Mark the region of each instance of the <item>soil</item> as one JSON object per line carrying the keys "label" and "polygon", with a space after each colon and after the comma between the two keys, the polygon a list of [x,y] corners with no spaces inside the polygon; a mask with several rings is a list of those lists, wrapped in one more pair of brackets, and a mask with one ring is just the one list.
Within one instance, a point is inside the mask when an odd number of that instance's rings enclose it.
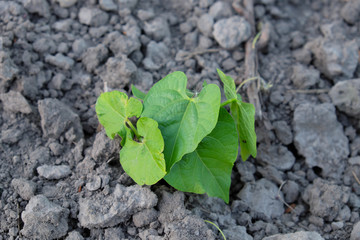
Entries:
{"label": "soil", "polygon": [[[281,0],[183,0],[9,0],[0,2],[0,239],[143,239],[156,240],[175,239],[222,239],[221,233],[204,219],[217,224],[228,239],[267,239],[360,239],[360,67],[359,63],[360,29],[360,2],[356,0]],[[258,100],[256,127],[258,147],[258,158],[242,162],[239,157],[233,168],[230,203],[226,205],[221,199],[177,191],[162,181],[153,186],[137,186],[123,170],[119,162],[119,140],[109,140],[98,122],[94,107],[97,98],[103,91],[120,90],[130,94],[131,83],[145,91],[164,76],[176,70],[184,71],[189,79],[188,87],[199,91],[204,80],[221,86],[215,68],[219,68],[235,79],[238,84],[255,74],[261,78],[244,85],[240,92],[245,101]],[[261,29],[261,35],[254,48],[247,48],[256,34]]]}

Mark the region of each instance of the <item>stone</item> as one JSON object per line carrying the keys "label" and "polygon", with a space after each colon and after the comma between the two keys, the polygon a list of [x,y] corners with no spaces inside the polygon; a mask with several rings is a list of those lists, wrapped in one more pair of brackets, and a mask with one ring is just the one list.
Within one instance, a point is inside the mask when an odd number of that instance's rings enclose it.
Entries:
{"label": "stone", "polygon": [[294,114],[293,124],[294,128],[294,142],[299,154],[305,157],[305,161],[309,168],[317,167],[321,168],[321,175],[331,177],[338,180],[344,168],[344,164],[349,154],[349,145],[348,140],[344,133],[342,125],[337,120],[335,112],[335,108],[331,103],[315,104],[304,103],[296,107]]}
{"label": "stone", "polygon": [[107,61],[105,65],[105,70],[101,76],[102,80],[107,83],[108,87],[115,89],[120,89],[130,84],[130,83],[135,81],[137,76],[137,68],[135,64],[128,58],[124,55],[121,55],[117,57],[110,57]]}
{"label": "stone", "polygon": [[240,174],[241,178],[240,178],[242,182],[250,182],[255,181],[255,179],[254,175],[256,171],[256,168],[254,164],[249,161],[244,161],[246,162],[241,161],[235,163],[237,169]]}
{"label": "stone", "polygon": [[163,238],[159,236],[158,231],[154,229],[147,229],[141,232],[139,232],[139,236],[141,240],[145,240],[150,239],[158,240],[163,239]]}
{"label": "stone", "polygon": [[150,42],[147,46],[146,56],[144,60],[143,61],[144,68],[148,70],[158,70],[164,65],[167,63],[170,57],[170,51],[166,45],[163,42],[157,43],[154,41],[150,41]]}
{"label": "stone", "polygon": [[77,231],[73,230],[75,231],[71,231],[65,239],[66,240],[84,240],[84,239],[81,234]]}
{"label": "stone", "polygon": [[143,227],[150,224],[150,223],[155,221],[156,220],[157,220],[159,213],[153,208],[149,209],[146,209],[133,215],[133,221],[134,225],[138,228]]}
{"label": "stone", "polygon": [[184,46],[186,50],[190,50],[195,48],[197,46],[198,42],[199,35],[198,31],[192,31],[194,32],[190,32],[185,35],[184,40]]}
{"label": "stone", "polygon": [[347,80],[336,83],[331,89],[329,93],[333,103],[337,108],[337,109],[351,117],[354,117],[360,119],[360,79],[354,79],[350,80]]}
{"label": "stone", "polygon": [[314,40],[315,42],[311,49],[314,55],[315,59],[314,64],[321,73],[335,82],[345,79],[351,79],[353,76],[357,66],[358,62],[358,46],[355,40],[343,42],[344,41],[340,41],[325,39],[321,38],[321,39]]}
{"label": "stone", "polygon": [[220,46],[226,49],[232,49],[236,47],[242,43],[248,40],[251,35],[251,31],[250,24],[243,18],[239,16],[234,16],[226,19],[222,19],[218,21],[214,24],[213,36]]}
{"label": "stone", "polygon": [[50,10],[48,2],[45,0],[22,0],[23,5],[26,10],[30,13],[35,13],[41,16],[46,18],[50,17]]}
{"label": "stone", "polygon": [[340,13],[343,18],[347,23],[351,24],[355,24],[357,23],[359,19],[360,7],[360,2],[357,0],[350,0],[349,2],[348,0],[341,10]]}
{"label": "stone", "polygon": [[246,229],[244,226],[240,226],[236,225],[238,226],[231,226],[231,227],[224,230],[223,231],[223,232],[226,237],[226,239],[231,240],[239,240],[237,239],[246,240],[253,240],[253,237],[248,234],[247,235]]}
{"label": "stone", "polygon": [[93,176],[87,184],[86,182],[86,188],[90,191],[95,191],[99,189],[100,189],[101,185],[102,185],[102,181],[101,177],[97,176]]}
{"label": "stone", "polygon": [[79,213],[78,218],[81,226],[87,228],[100,228],[111,227],[128,220],[134,214],[143,210],[156,206],[158,200],[156,195],[147,188],[142,187],[138,185],[127,187],[117,184],[112,194],[105,196],[101,193],[96,194],[86,198],[81,198],[79,201]]}
{"label": "stone", "polygon": [[290,203],[292,203],[298,200],[299,192],[299,186],[296,182],[291,180],[287,180],[285,184],[283,186],[282,190],[284,194],[285,198],[284,197],[285,202]]}
{"label": "stone", "polygon": [[284,121],[280,120],[280,121],[273,122],[272,125],[273,125],[276,136],[284,145],[288,145],[292,143],[293,139],[293,136],[292,131],[289,125]]}
{"label": "stone", "polygon": [[264,163],[268,165],[270,165],[280,170],[287,170],[291,169],[295,162],[295,158],[293,154],[285,147],[281,145],[270,145],[270,146],[264,143],[260,143],[258,147],[258,151],[257,160]]}
{"label": "stone", "polygon": [[104,235],[105,239],[118,240],[123,240],[125,238],[123,230],[119,227],[115,228],[107,228],[105,229],[105,233]]}
{"label": "stone", "polygon": [[98,27],[104,25],[108,22],[109,16],[107,13],[97,8],[82,7],[79,11],[78,17],[80,23],[94,27]]}
{"label": "stone", "polygon": [[24,224],[21,234],[31,239],[36,239],[40,237],[43,239],[58,239],[63,237],[66,235],[68,228],[68,220],[69,210],[65,209],[60,206],[49,201],[44,195],[38,195],[31,198],[29,202],[26,206],[25,211],[22,212],[21,217]]}
{"label": "stone", "polygon": [[74,23],[75,22],[71,19],[64,19],[66,20],[61,20],[54,23],[52,26],[53,29],[60,32],[69,32],[71,31],[71,27]]}
{"label": "stone", "polygon": [[89,48],[89,46],[87,42],[87,41],[82,38],[74,40],[73,44],[72,45],[72,50],[77,58],[81,56],[84,51]]}
{"label": "stone", "polygon": [[320,217],[329,222],[333,221],[339,214],[343,206],[349,201],[350,195],[350,188],[345,186],[340,186],[328,181],[317,178],[314,183],[308,186],[305,190],[302,195],[303,200],[310,206],[310,212],[314,215]]}
{"label": "stone", "polygon": [[49,63],[57,67],[61,68],[65,70],[67,70],[71,69],[74,65],[75,62],[74,61],[72,58],[62,55],[64,54],[58,53],[54,56],[50,55],[46,55],[45,58],[45,62]]}
{"label": "stone", "polygon": [[222,67],[222,68],[224,71],[228,71],[233,69],[238,66],[238,64],[235,60],[231,58],[228,58],[221,63]]}
{"label": "stone", "polygon": [[104,42],[108,44],[111,51],[115,56],[123,54],[127,56],[128,56],[135,51],[140,49],[141,45],[141,44],[138,37],[132,36],[124,35],[116,31],[108,34]]}
{"label": "stone", "polygon": [[35,194],[36,189],[36,185],[34,182],[21,178],[16,178],[11,181],[11,185],[20,196],[22,199],[26,200],[30,200]]}
{"label": "stone", "polygon": [[155,14],[153,9],[140,9],[139,11],[138,9],[137,16],[138,18],[143,21],[147,21],[155,17]]}
{"label": "stone", "polygon": [[99,4],[101,8],[102,9],[106,11],[116,11],[117,9],[117,5],[112,1],[114,0],[100,0],[99,3]]}
{"label": "stone", "polygon": [[213,28],[214,21],[213,17],[209,14],[205,13],[207,14],[203,14],[198,20],[197,23],[197,27],[200,32],[204,35],[207,36],[211,36],[212,32],[212,28]]}
{"label": "stone", "polygon": [[284,207],[282,202],[276,199],[279,197],[283,199],[283,195],[280,191],[280,196],[278,196],[278,187],[273,183],[263,178],[255,182],[249,182],[245,184],[245,185],[237,195],[246,206],[253,212],[258,216],[264,218],[277,218],[281,216],[284,212]]}
{"label": "stone", "polygon": [[88,48],[82,55],[82,62],[85,66],[85,67],[88,72],[92,72],[98,67],[100,63],[106,59],[109,53],[108,49],[102,44],[98,44],[97,46]]}
{"label": "stone", "polygon": [[39,163],[39,164],[43,164],[49,161],[50,157],[49,149],[47,147],[39,146],[41,147],[37,147],[34,151],[30,152],[29,157],[30,162]]}
{"label": "stone", "polygon": [[263,238],[263,240],[290,240],[288,239],[295,240],[324,240],[319,233],[315,232],[305,231],[297,231],[299,232],[284,234],[278,234]]}
{"label": "stone", "polygon": [[72,84],[68,82],[65,75],[61,73],[57,73],[52,79],[48,85],[48,86],[51,90],[51,88],[58,90],[67,90],[71,89]]}
{"label": "stone", "polygon": [[41,119],[41,126],[45,137],[55,138],[56,139],[60,137],[63,133],[67,132],[71,128],[74,130],[75,138],[74,140],[77,141],[83,138],[83,132],[79,116],[71,110],[68,106],[56,99],[46,98],[38,101],[38,107]]}
{"label": "stone", "polygon": [[342,222],[332,222],[331,225],[332,229],[335,231],[343,228],[344,227],[344,223]]}
{"label": "stone", "polygon": [[63,150],[64,149],[62,145],[57,142],[53,142],[49,144],[49,147],[52,153],[56,156],[60,156],[62,154]]}
{"label": "stone", "polygon": [[1,141],[2,143],[13,144],[18,142],[21,138],[23,134],[23,130],[19,129],[16,127],[11,127],[13,128],[6,129],[1,131]]}
{"label": "stone", "polygon": [[16,77],[19,72],[19,70],[10,57],[9,53],[2,51],[0,51],[0,89],[8,87],[13,79]]}
{"label": "stone", "polygon": [[215,1],[215,3],[211,6],[209,10],[209,14],[216,20],[223,18],[229,17],[233,15],[232,9],[229,3],[224,1]]}
{"label": "stone", "polygon": [[67,8],[72,6],[76,4],[78,0],[57,0],[59,4],[62,8]]}
{"label": "stone", "polygon": [[185,218],[180,221],[172,222],[168,224],[165,225],[164,231],[169,237],[169,239],[180,240],[199,240],[204,239],[211,240],[215,240],[215,237],[213,231],[208,228],[205,224],[204,220],[200,219],[199,217],[191,216],[186,216]]}
{"label": "stone", "polygon": [[313,68],[308,68],[305,66],[301,64],[297,64],[292,67],[292,72],[291,79],[294,85],[299,88],[302,89],[306,89],[311,87],[315,85],[319,82],[320,78],[320,72],[317,70]]}
{"label": "stone", "polygon": [[50,180],[57,180],[66,177],[71,174],[71,171],[69,166],[67,165],[42,165],[37,168],[37,171],[40,176]]}
{"label": "stone", "polygon": [[120,10],[128,9],[133,10],[136,6],[138,2],[138,0],[117,0],[118,4]]}
{"label": "stone", "polygon": [[351,240],[359,240],[360,238],[360,222],[357,222],[357,223],[353,225],[353,228],[351,232],[350,239]]}
{"label": "stone", "polygon": [[19,112],[24,114],[28,114],[32,112],[32,108],[31,107],[27,101],[21,93],[12,90],[7,93],[0,93],[0,100],[2,101],[4,110],[10,112],[17,113]]}
{"label": "stone", "polygon": [[198,42],[199,42],[198,44],[198,48],[201,49],[206,49],[210,48],[213,44],[213,40],[208,37],[201,35],[200,36]]}
{"label": "stone", "polygon": [[257,172],[259,172],[264,178],[280,185],[284,182],[284,173],[278,170],[278,169],[271,165],[268,165],[263,167],[259,166],[257,168]]}
{"label": "stone", "polygon": [[61,53],[66,54],[69,50],[69,48],[67,44],[63,42],[59,44],[57,50],[60,54]]}
{"label": "stone", "polygon": [[102,131],[96,134],[95,141],[94,141],[91,153],[92,158],[98,162],[106,162],[110,160],[110,159],[114,159],[115,161],[119,160],[120,143],[118,141],[108,138],[105,132],[105,130]]}
{"label": "stone", "polygon": [[207,8],[213,4],[214,0],[200,0],[199,3],[199,7],[202,8]]}
{"label": "stone", "polygon": [[42,38],[38,38],[32,45],[34,50],[39,53],[46,54],[44,53],[49,53],[53,54],[54,53],[56,49],[56,45],[54,41],[52,39],[44,37],[40,37]]}
{"label": "stone", "polygon": [[167,19],[165,19],[161,17],[158,17],[150,21],[145,22],[144,26],[143,28],[146,34],[151,38],[156,41],[160,41],[167,37],[170,37],[170,31],[169,26],[166,20]]}
{"label": "stone", "polygon": [[312,54],[310,50],[306,48],[300,48],[302,49],[297,49],[293,51],[292,52],[293,55],[297,62],[301,63],[305,65],[309,65],[312,59]]}
{"label": "stone", "polygon": [[207,226],[203,220],[197,217],[191,215],[186,209],[184,205],[184,193],[180,192],[176,192],[172,194],[167,192],[163,191],[161,200],[158,206],[160,213],[158,220],[164,228],[164,232],[169,239],[180,240],[185,239],[189,240],[196,239],[202,239],[215,240],[214,234]]}

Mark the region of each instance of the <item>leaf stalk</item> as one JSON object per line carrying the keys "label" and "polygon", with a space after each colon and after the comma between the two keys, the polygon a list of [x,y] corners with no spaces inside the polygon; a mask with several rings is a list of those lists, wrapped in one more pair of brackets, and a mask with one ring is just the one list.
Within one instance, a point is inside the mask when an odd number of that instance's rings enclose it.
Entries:
{"label": "leaf stalk", "polygon": [[236,101],[236,99],[234,98],[232,99],[230,99],[222,103],[221,103],[220,107],[223,107],[232,102]]}
{"label": "leaf stalk", "polygon": [[141,137],[138,132],[136,128],[134,126],[128,118],[126,121],[126,122],[129,126],[135,135],[137,139],[140,139]]}

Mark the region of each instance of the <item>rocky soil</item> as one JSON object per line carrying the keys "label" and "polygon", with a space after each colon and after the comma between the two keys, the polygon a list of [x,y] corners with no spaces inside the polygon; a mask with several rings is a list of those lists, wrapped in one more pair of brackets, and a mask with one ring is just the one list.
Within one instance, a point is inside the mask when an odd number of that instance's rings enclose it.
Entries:
{"label": "rocky soil", "polygon": [[[203,220],[212,221],[222,229],[227,239],[263,240],[309,239],[360,239],[360,68],[359,64],[360,28],[360,0],[254,0],[255,23],[248,19],[249,12],[241,8],[241,1],[218,0],[7,0],[0,3],[0,239],[63,239],[70,240],[93,239],[139,239],[144,240],[223,239],[216,228]],[[263,80],[259,93],[262,116],[257,118],[258,156],[243,163],[239,158],[233,169],[230,204],[225,204],[222,200],[201,195],[178,192],[162,181],[153,186],[137,186],[119,165],[119,142],[108,140],[97,119],[93,105],[101,92],[117,89],[128,92],[132,83],[145,92],[158,80],[175,70],[184,71],[189,79],[189,88],[200,89],[204,80],[221,85],[215,69],[219,68],[235,78],[238,84],[245,79],[248,57],[244,44],[256,34],[251,30],[262,24],[262,34],[257,46],[258,71]],[[240,91],[245,101],[249,96],[245,87]]]}

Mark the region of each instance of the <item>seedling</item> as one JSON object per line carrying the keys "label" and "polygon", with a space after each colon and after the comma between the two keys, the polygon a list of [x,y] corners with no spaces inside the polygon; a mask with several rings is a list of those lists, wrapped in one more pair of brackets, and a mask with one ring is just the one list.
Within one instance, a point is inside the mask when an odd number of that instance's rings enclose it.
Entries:
{"label": "seedling", "polygon": [[219,231],[222,236],[224,240],[227,240],[224,234],[220,228],[214,223],[208,220],[203,220],[207,223],[209,223],[213,225],[214,227],[215,225],[215,228]]}
{"label": "seedling", "polygon": [[[134,96],[129,98],[124,92],[115,91],[102,93],[96,102],[96,113],[108,136],[112,139],[118,134],[121,138],[120,163],[129,176],[139,185],[151,185],[163,178],[172,186],[181,191],[201,194],[206,193],[210,196],[222,198],[228,204],[232,167],[237,158],[239,143],[241,150],[241,158],[245,161],[251,155],[256,158],[256,136],[254,126],[255,107],[251,104],[242,102],[241,97],[236,90],[234,80],[219,70],[217,71],[224,85],[225,94],[227,101],[221,103],[221,94],[218,85],[204,83],[203,88],[197,95],[186,89],[187,79],[183,72],[173,72],[155,84],[146,94],[132,86],[132,92]],[[230,103],[230,114],[224,107]],[[130,121],[135,117],[138,121]]]}

